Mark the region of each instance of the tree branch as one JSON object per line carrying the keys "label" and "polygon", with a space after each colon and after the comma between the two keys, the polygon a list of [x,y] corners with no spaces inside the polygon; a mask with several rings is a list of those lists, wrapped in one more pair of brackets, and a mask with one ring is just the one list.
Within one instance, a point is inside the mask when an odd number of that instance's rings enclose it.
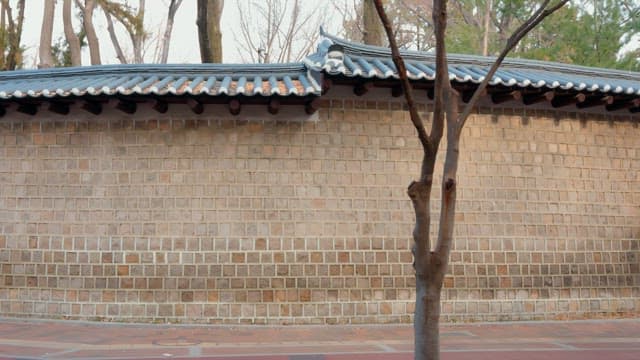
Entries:
{"label": "tree branch", "polygon": [[507,55],[519,42],[525,36],[541,22],[547,17],[565,5],[570,0],[561,0],[553,6],[548,9],[545,8],[549,5],[550,0],[545,0],[534,14],[515,31],[508,40],[506,45],[497,58],[486,75],[484,79],[475,91],[472,97],[465,107],[458,120],[458,131],[460,132],[463,128],[471,112],[476,105],[489,83]]}
{"label": "tree branch", "polygon": [[433,123],[431,133],[431,141],[439,143],[440,139],[442,138],[445,118],[445,106],[448,101],[451,90],[451,85],[449,77],[445,38],[447,15],[446,0],[433,0],[433,6],[432,15],[436,45],[435,51],[436,61],[436,74],[434,88],[434,108]]}
{"label": "tree branch", "polygon": [[405,96],[406,101],[409,108],[410,116],[412,122],[418,134],[418,137],[426,153],[432,153],[434,150],[430,139],[426,132],[422,119],[417,110],[414,99],[413,89],[408,79],[406,67],[404,61],[401,56],[398,48],[390,21],[384,10],[381,0],[375,0],[375,6],[389,40],[392,54],[392,58],[397,70]]}
{"label": "tree branch", "polygon": [[118,59],[123,65],[128,63],[115,32],[114,25],[110,13],[107,11],[103,11],[107,21],[107,29]]}
{"label": "tree branch", "polygon": [[71,0],[63,0],[63,22],[64,32],[66,40],[69,45],[69,49],[71,58],[71,62],[72,66],[81,66],[81,49],[80,42],[78,37],[74,31],[72,22],[71,5],[72,7]]}

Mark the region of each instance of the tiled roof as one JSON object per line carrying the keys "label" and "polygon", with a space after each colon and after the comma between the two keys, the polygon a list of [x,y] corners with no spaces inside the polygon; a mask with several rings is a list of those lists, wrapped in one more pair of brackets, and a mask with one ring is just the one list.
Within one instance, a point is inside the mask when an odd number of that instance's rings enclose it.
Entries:
{"label": "tiled roof", "polygon": [[303,64],[206,64],[170,65],[136,64],[138,65],[110,65],[69,68],[61,68],[0,72],[0,99],[49,98],[77,96],[122,95],[183,95],[234,96],[297,96],[320,95],[320,87]]}
{"label": "tiled roof", "polygon": [[[490,85],[498,86],[560,90],[583,92],[599,92],[603,94],[640,96],[640,73],[569,65],[547,62],[508,58],[503,63],[490,82]],[[355,79],[398,79],[397,71],[392,61],[389,48],[371,46],[353,43],[324,33],[325,38],[318,46],[317,52],[307,57],[304,62],[312,69],[325,72],[330,75],[337,75]],[[449,59],[449,77],[454,82],[476,84],[482,82],[495,58],[476,56],[450,54]],[[431,81],[435,79],[435,57],[433,52],[402,51],[410,79]],[[342,45],[344,57],[337,61],[326,56],[331,44]]]}
{"label": "tiled roof", "polygon": [[[228,104],[231,114],[239,114],[242,104],[266,104],[270,113],[276,114],[281,104],[304,105],[305,111],[310,114],[317,110],[319,97],[334,83],[353,85],[355,95],[362,95],[371,87],[391,87],[393,96],[399,96],[396,70],[391,58],[389,49],[352,43],[324,33],[324,38],[318,46],[317,52],[306,57],[301,63],[281,64],[197,64],[181,65],[155,64],[113,65],[0,72],[0,117],[13,110],[33,115],[47,104],[50,111],[66,114],[70,111],[69,104],[79,101],[85,104],[81,107],[95,114],[101,113],[102,104],[115,103],[118,109],[132,113],[136,111],[136,104],[142,102],[154,102],[154,110],[166,112],[170,103],[187,103],[195,113],[203,113],[203,103]],[[574,105],[578,108],[597,112],[627,110],[632,113],[640,113],[640,73],[611,70],[519,59],[506,59],[491,81],[487,93],[494,104],[511,101],[521,101],[525,105],[560,107]],[[454,86],[463,92],[463,101],[484,78],[495,58],[463,55],[449,55],[449,73]],[[403,51],[409,77],[420,87],[432,90],[435,76],[434,54],[426,52]],[[334,53],[329,51],[330,45],[340,45],[341,50]]]}

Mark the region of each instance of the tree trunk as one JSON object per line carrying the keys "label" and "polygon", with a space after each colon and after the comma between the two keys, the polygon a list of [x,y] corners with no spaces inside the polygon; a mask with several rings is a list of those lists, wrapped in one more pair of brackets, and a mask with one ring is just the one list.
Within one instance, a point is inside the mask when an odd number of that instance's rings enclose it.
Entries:
{"label": "tree trunk", "polygon": [[382,39],[382,27],[379,18],[378,18],[373,0],[362,0],[363,12],[363,42],[366,44],[378,46],[382,46],[383,42]]}
{"label": "tree trunk", "polygon": [[415,341],[414,358],[417,360],[435,360],[439,359],[440,350],[439,331],[439,322],[441,305],[440,300],[441,289],[429,283],[428,278],[416,276],[416,303],[414,327]]}
{"label": "tree trunk", "polygon": [[146,6],[145,0],[139,0],[139,4],[138,11],[136,15],[136,22],[134,25],[134,31],[132,34],[132,39],[134,54],[134,63],[144,63],[143,54],[143,48],[145,37],[144,24],[145,4]]}
{"label": "tree trunk", "polygon": [[21,38],[24,19],[25,4],[25,0],[18,1],[18,15],[17,19],[14,19],[12,13],[12,9],[8,0],[2,0],[3,10],[3,17],[6,19],[8,26],[6,30],[7,34],[7,43],[5,44],[8,48],[3,69],[8,70],[15,70],[18,66],[22,64],[22,51],[20,47]]}
{"label": "tree trunk", "polygon": [[63,0],[63,24],[65,37],[69,47],[71,58],[71,62],[72,66],[81,66],[81,51],[80,42],[73,28],[72,22],[71,5],[71,0]]}
{"label": "tree trunk", "polygon": [[208,0],[197,0],[197,17],[198,35],[201,58],[201,63],[209,63],[213,61],[210,47],[209,34],[207,30],[207,14],[207,6]]}
{"label": "tree trunk", "polygon": [[91,65],[97,65],[101,64],[101,58],[100,54],[99,41],[95,31],[95,28],[93,24],[93,12],[95,8],[95,0],[85,0],[85,4],[84,8],[83,17],[84,28],[86,33],[90,53]]}
{"label": "tree trunk", "polygon": [[205,63],[222,62],[222,49],[220,23],[221,16],[224,4],[224,0],[198,0],[197,5],[197,18],[198,34],[201,57],[201,61]]}
{"label": "tree trunk", "polygon": [[171,0],[169,7],[166,26],[164,34],[162,39],[161,48],[160,63],[166,64],[168,60],[168,56],[170,45],[171,36],[174,22],[175,15],[183,0]]}
{"label": "tree trunk", "polygon": [[6,20],[5,4],[4,1],[0,1],[0,29],[3,29],[0,32],[0,69],[5,69],[5,53],[4,49],[6,49],[7,45],[7,40],[5,28]]}
{"label": "tree trunk", "polygon": [[45,0],[44,9],[40,40],[39,53],[40,63],[37,67],[42,68],[48,68],[53,66],[53,60],[51,43],[52,43],[53,22],[55,9],[55,0]]}
{"label": "tree trunk", "polygon": [[213,0],[208,2],[207,11],[207,18],[208,22],[207,29],[210,35],[209,37],[211,44],[212,62],[217,63],[221,63],[223,50],[222,45],[222,36],[220,24],[224,4],[224,0]]}
{"label": "tree trunk", "polygon": [[128,63],[118,39],[110,13],[105,10],[104,12],[107,23],[107,29],[115,51],[117,59],[123,64],[127,64]]}
{"label": "tree trunk", "polygon": [[430,225],[431,221],[430,202],[432,183],[432,178],[436,153],[430,153],[425,149],[420,181],[412,183],[408,189],[408,194],[413,204],[416,220],[413,233],[414,243],[413,251],[414,259],[414,268],[416,272],[416,298],[414,320],[414,349],[415,359],[424,360],[431,360],[438,359],[439,349],[439,320],[440,306],[439,302],[440,290],[433,278],[432,265],[435,254],[430,251]]}
{"label": "tree trunk", "polygon": [[486,7],[484,17],[484,27],[483,42],[483,46],[482,55],[487,56],[489,52],[489,48],[490,22],[492,6],[492,0],[486,0]]}

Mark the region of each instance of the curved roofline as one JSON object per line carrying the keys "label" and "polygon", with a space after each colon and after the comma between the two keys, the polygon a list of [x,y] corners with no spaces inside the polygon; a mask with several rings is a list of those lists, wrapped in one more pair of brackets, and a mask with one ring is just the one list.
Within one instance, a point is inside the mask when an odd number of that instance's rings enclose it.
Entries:
{"label": "curved roofline", "polygon": [[138,74],[151,73],[155,75],[165,73],[173,75],[199,75],[232,76],[237,74],[238,76],[270,74],[274,75],[308,71],[307,67],[303,62],[297,63],[267,64],[221,64],[217,63],[195,64],[117,64],[39,69],[20,70],[0,72],[0,80],[21,79],[57,77],[94,76],[133,73]]}
{"label": "curved roofline", "polygon": [[[640,81],[640,72],[627,71],[567,64],[563,63],[535,60],[507,57],[502,64],[514,68],[519,68],[531,70],[557,71],[564,73],[571,73],[588,76],[600,77],[604,76],[634,81]],[[349,41],[327,33],[321,28],[321,35],[336,44],[343,46],[345,53],[365,57],[390,57],[391,53],[390,48],[379,46],[367,45]],[[453,54],[448,54],[448,58],[451,64],[464,65],[491,66],[495,61],[497,57],[460,54]],[[435,53],[422,51],[408,50],[404,49],[399,52],[407,59],[423,61],[435,61]]]}

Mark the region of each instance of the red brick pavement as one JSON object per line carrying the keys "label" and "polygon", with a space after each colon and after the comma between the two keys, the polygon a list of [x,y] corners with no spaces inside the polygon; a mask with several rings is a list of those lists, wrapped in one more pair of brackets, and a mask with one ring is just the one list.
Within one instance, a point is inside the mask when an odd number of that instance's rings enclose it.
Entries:
{"label": "red brick pavement", "polygon": [[[403,360],[412,358],[412,327],[407,325],[334,326],[209,326],[140,325],[95,323],[64,321],[32,321],[13,319],[0,319],[0,359],[82,359],[93,360],[122,359],[151,360],[184,359],[285,360]],[[465,324],[445,325],[441,329],[443,360],[521,360],[597,360],[636,360],[640,359],[640,319],[621,320]]]}

